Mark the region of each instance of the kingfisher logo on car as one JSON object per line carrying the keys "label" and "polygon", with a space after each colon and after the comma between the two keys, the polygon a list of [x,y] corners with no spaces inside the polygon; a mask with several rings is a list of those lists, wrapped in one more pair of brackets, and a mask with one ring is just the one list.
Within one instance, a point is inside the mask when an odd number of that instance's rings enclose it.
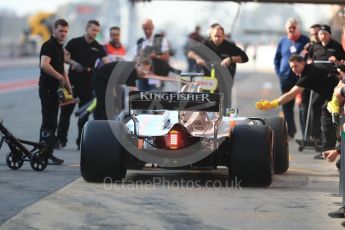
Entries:
{"label": "kingfisher logo on car", "polygon": [[158,100],[177,101],[194,101],[211,102],[210,98],[210,94],[204,93],[193,93],[195,94],[189,93],[170,93],[150,92],[140,92],[140,99],[143,100],[150,100],[150,101],[154,100]]}
{"label": "kingfisher logo on car", "polygon": [[214,112],[219,111],[220,98],[224,95],[216,93],[186,93],[164,92],[157,92],[137,91],[133,91],[129,93],[130,97],[129,96],[130,105],[131,109],[144,110],[175,110],[198,111],[205,111]]}

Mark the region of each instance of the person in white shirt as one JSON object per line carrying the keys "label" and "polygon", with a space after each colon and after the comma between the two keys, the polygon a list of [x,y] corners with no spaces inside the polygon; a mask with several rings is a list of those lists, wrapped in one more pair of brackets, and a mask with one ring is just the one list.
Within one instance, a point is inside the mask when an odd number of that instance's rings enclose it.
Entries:
{"label": "person in white shirt", "polygon": [[[159,34],[154,34],[154,25],[152,19],[145,19],[142,24],[142,28],[145,36],[137,40],[137,56],[141,56],[145,55],[152,60],[152,73],[162,76],[167,76],[169,72],[169,61],[170,57],[169,50],[169,44],[166,38]],[[139,90],[151,90],[156,89],[156,82],[146,79],[142,79],[138,81],[138,86]]]}

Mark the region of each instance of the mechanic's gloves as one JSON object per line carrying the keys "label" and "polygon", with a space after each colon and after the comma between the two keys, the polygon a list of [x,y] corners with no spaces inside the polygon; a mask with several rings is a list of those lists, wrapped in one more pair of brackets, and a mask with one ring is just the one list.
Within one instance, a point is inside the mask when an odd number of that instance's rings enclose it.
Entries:
{"label": "mechanic's gloves", "polygon": [[68,91],[64,88],[59,88],[57,91],[58,99],[60,103],[62,103],[73,100],[74,99],[72,95],[68,93]]}
{"label": "mechanic's gloves", "polygon": [[340,109],[341,107],[339,98],[335,95],[333,95],[332,100],[328,102],[327,107],[327,109],[330,113],[335,114],[340,114]]}
{"label": "mechanic's gloves", "polygon": [[77,72],[83,72],[83,68],[81,64],[73,60],[70,61],[70,62],[72,70],[76,71]]}
{"label": "mechanic's gloves", "polygon": [[261,101],[255,103],[256,108],[260,110],[268,110],[276,108],[279,106],[278,101],[278,99],[274,99],[276,100],[269,101],[265,100],[261,100]]}

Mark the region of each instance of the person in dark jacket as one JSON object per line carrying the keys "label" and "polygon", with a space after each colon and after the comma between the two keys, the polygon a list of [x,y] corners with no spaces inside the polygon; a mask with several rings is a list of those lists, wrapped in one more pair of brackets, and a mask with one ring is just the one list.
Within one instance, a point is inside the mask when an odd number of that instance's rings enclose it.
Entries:
{"label": "person in dark jacket", "polygon": [[335,147],[336,143],[336,127],[333,126],[332,117],[331,113],[327,110],[327,101],[331,101],[333,95],[333,91],[338,84],[339,80],[335,75],[327,76],[328,71],[316,65],[312,64],[305,64],[304,58],[300,56],[295,54],[289,58],[289,64],[293,72],[298,76],[298,80],[295,86],[292,87],[291,90],[285,93],[277,99],[270,101],[261,101],[256,103],[256,107],[261,110],[265,110],[269,109],[276,108],[280,105],[283,105],[293,100],[297,94],[302,92],[306,88],[310,89],[318,93],[321,97],[325,98],[325,102],[322,108],[322,114],[321,121],[322,127],[323,137],[325,141],[323,149],[331,149]]}
{"label": "person in dark jacket", "polygon": [[[145,75],[152,74],[151,70],[152,62],[150,58],[142,56],[136,59],[136,62],[122,61],[117,61],[106,64],[96,70],[93,76],[93,89],[94,87],[97,103],[97,105],[94,114],[95,120],[105,120],[114,119],[115,113],[119,112],[125,107],[124,103],[126,95],[123,94],[121,87],[121,85],[126,85],[129,90],[137,90],[136,85],[136,80],[143,79]],[[115,106],[111,112],[113,112],[112,117],[107,117],[107,109],[106,102],[108,101],[112,102],[110,106]],[[106,98],[107,96],[107,90],[112,93],[110,98]]]}
{"label": "person in dark jacket", "polygon": [[[73,93],[74,97],[79,97],[80,101],[79,106],[80,107],[89,102],[93,98],[92,79],[92,75],[96,61],[99,57],[104,64],[110,62],[104,50],[103,46],[101,45],[95,40],[100,30],[100,25],[98,21],[94,20],[89,20],[85,28],[86,32],[83,36],[71,39],[67,44],[65,48],[65,62],[70,64],[69,75],[71,83],[73,87]],[[59,143],[59,147],[64,147],[67,142],[67,137],[70,121],[70,117],[74,110],[75,104],[71,104],[63,107],[61,109],[60,117],[58,127],[57,135]],[[84,116],[83,118],[78,120],[78,136],[76,143],[79,149],[80,140],[82,128],[88,120],[88,116]]]}
{"label": "person in dark jacket", "polygon": [[[219,84],[219,91],[224,92],[228,92],[228,96],[224,98],[224,105],[227,107],[231,107],[231,92],[233,84],[233,80],[235,76],[236,67],[236,63],[243,63],[248,62],[248,57],[245,52],[233,43],[225,39],[225,32],[223,27],[219,23],[215,23],[210,26],[209,31],[210,38],[201,43],[195,43],[190,45],[190,50],[188,53],[188,57],[195,60],[198,65],[205,67],[209,66],[209,62],[214,62],[219,60],[220,64],[218,65],[216,70],[218,70],[216,75],[218,75],[225,71],[226,71],[226,74],[230,76],[230,84],[228,88],[224,89],[221,88],[226,85],[223,80],[224,79],[218,78]],[[206,75],[210,76],[209,68],[204,68]],[[214,57],[215,54],[218,59],[216,61]],[[213,51],[213,54],[206,51]],[[226,78],[223,74],[221,75]]]}
{"label": "person in dark jacket", "polygon": [[63,19],[59,19],[54,24],[52,37],[42,45],[40,52],[40,67],[39,90],[39,96],[41,101],[42,113],[42,122],[40,132],[40,142],[46,144],[49,148],[50,154],[48,158],[48,164],[54,164],[56,165],[61,164],[65,161],[54,156],[53,151],[57,141],[55,135],[57,124],[59,105],[57,94],[58,87],[66,88],[71,95],[72,91],[68,76],[64,68],[64,54],[63,43],[66,39],[69,27],[67,22]]}

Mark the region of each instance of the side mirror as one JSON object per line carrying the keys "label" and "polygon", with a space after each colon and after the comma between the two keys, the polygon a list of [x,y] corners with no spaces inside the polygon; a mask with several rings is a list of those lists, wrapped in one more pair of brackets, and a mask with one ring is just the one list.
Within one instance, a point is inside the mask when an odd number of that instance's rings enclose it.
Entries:
{"label": "side mirror", "polygon": [[3,124],[3,120],[0,116],[0,123]]}

